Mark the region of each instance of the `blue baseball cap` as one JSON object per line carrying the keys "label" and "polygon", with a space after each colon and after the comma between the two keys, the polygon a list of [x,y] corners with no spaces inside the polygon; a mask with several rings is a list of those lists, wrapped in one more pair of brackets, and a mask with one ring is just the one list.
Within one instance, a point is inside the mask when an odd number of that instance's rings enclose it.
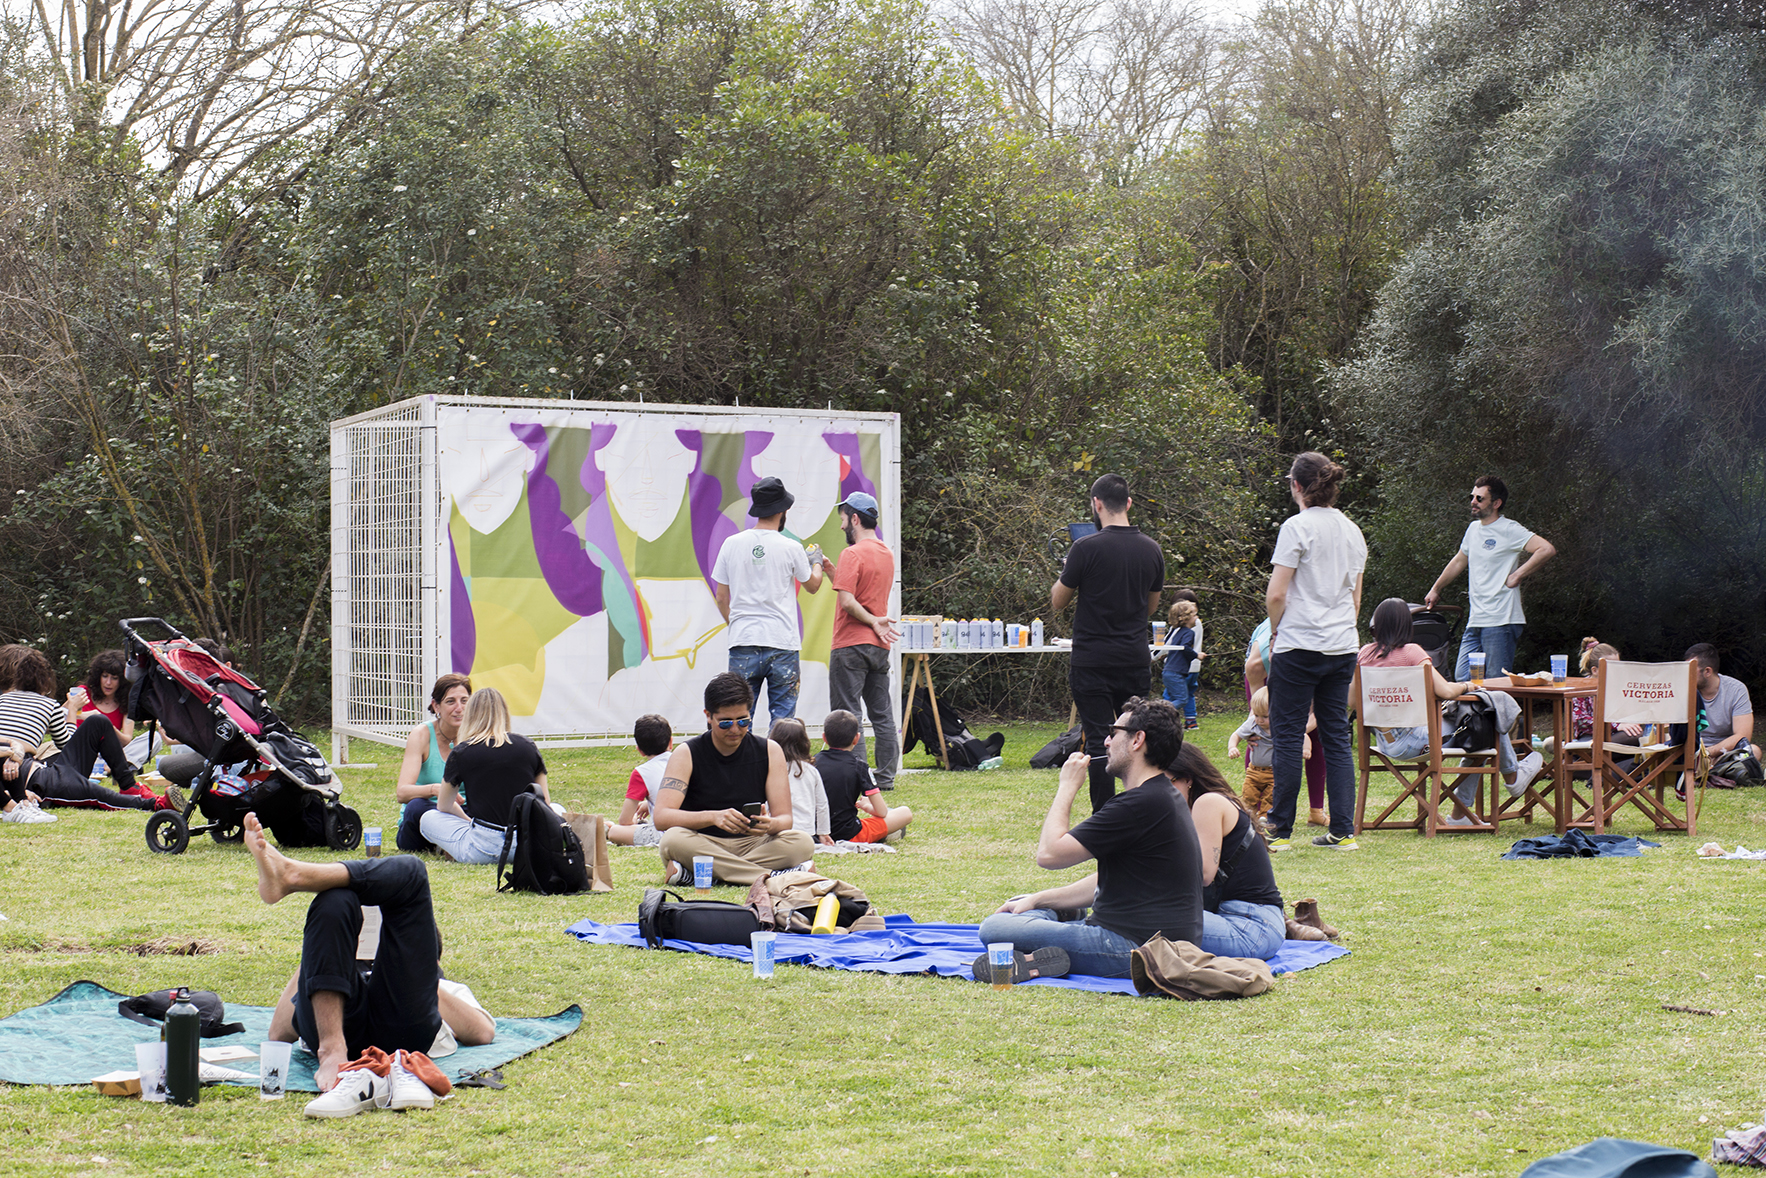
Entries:
{"label": "blue baseball cap", "polygon": [[838,506],[843,507],[874,520],[879,516],[878,502],[875,497],[868,493],[860,491],[855,491],[847,496]]}

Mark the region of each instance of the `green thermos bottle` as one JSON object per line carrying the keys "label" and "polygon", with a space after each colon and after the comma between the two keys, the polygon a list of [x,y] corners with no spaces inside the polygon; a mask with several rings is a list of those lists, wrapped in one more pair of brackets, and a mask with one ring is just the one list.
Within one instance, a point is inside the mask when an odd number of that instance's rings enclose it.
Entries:
{"label": "green thermos bottle", "polygon": [[200,1014],[190,1001],[188,987],[179,987],[175,1002],[168,1008],[165,1025],[166,1059],[166,1081],[169,1102],[192,1107],[198,1103],[200,1098]]}

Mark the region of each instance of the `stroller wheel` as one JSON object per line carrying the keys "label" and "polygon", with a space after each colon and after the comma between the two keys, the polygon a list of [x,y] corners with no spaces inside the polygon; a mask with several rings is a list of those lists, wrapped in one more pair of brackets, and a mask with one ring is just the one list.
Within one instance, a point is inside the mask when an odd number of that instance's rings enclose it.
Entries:
{"label": "stroller wheel", "polygon": [[242,824],[236,822],[231,824],[223,826],[218,825],[210,830],[210,835],[214,842],[224,845],[238,844],[242,842],[244,834]]}
{"label": "stroller wheel", "polygon": [[359,844],[363,829],[362,819],[354,810],[343,805],[327,807],[324,817],[324,830],[327,846],[333,851],[345,851],[353,849]]}
{"label": "stroller wheel", "polygon": [[189,831],[183,816],[175,810],[161,810],[151,816],[145,828],[145,840],[150,851],[163,854],[181,854],[187,849],[189,842]]}

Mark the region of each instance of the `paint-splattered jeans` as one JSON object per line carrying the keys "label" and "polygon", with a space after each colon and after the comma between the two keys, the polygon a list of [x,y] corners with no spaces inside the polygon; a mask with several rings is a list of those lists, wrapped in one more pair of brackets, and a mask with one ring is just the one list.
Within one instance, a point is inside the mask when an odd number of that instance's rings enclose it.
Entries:
{"label": "paint-splattered jeans", "polygon": [[746,679],[754,696],[757,713],[763,682],[767,687],[767,700],[770,716],[773,721],[794,716],[800,684],[799,651],[753,646],[734,646],[729,649],[729,670]]}

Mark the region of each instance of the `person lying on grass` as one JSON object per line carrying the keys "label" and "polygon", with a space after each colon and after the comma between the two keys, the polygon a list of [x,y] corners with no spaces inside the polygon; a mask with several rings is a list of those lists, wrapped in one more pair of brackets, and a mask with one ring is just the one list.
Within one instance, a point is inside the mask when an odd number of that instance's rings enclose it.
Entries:
{"label": "person lying on grass", "polygon": [[[268,843],[256,814],[245,815],[244,841],[256,864],[258,895],[270,905],[293,893],[312,893],[303,934],[300,962],[273,1011],[269,1037],[278,1041],[304,1040],[319,1058],[315,1079],[322,1094],[331,1092],[348,1064],[374,1047],[391,1055],[400,1051],[447,1055],[457,1044],[480,1045],[494,1041],[495,1022],[462,987],[450,987],[440,971],[441,938],[433,914],[427,869],[419,857],[408,855],[323,864],[288,859]],[[378,907],[381,933],[370,968],[357,961],[357,948],[367,907]],[[373,1087],[367,1077],[357,1077],[352,1087]],[[348,1115],[322,1111],[313,1115]]]}
{"label": "person lying on grass", "polygon": [[[1183,716],[1170,702],[1134,697],[1115,721],[1105,744],[1106,770],[1124,786],[1078,827],[1070,827],[1073,798],[1087,782],[1089,757],[1075,752],[1062,767],[1057,791],[1044,822],[1035,855],[1038,867],[1060,871],[1095,858],[1098,871],[1070,884],[1010,899],[983,921],[978,932],[983,943],[1012,942],[1024,976],[1060,976],[1069,971],[1103,977],[1129,977],[1131,951],[1157,934],[1198,944],[1203,936],[1202,863],[1197,834],[1188,803],[1161,770],[1176,760],[1183,743]],[[977,962],[977,978],[988,980],[985,954]]]}
{"label": "person lying on grass", "polygon": [[[863,727],[854,713],[842,709],[829,712],[823,721],[823,740],[827,747],[814,761],[827,798],[829,811],[829,833],[822,838],[823,842],[847,841],[865,843],[881,842],[907,826],[912,818],[911,808],[904,806],[890,808],[886,805],[865,761],[857,750]],[[866,813],[860,816],[861,805]]]}

